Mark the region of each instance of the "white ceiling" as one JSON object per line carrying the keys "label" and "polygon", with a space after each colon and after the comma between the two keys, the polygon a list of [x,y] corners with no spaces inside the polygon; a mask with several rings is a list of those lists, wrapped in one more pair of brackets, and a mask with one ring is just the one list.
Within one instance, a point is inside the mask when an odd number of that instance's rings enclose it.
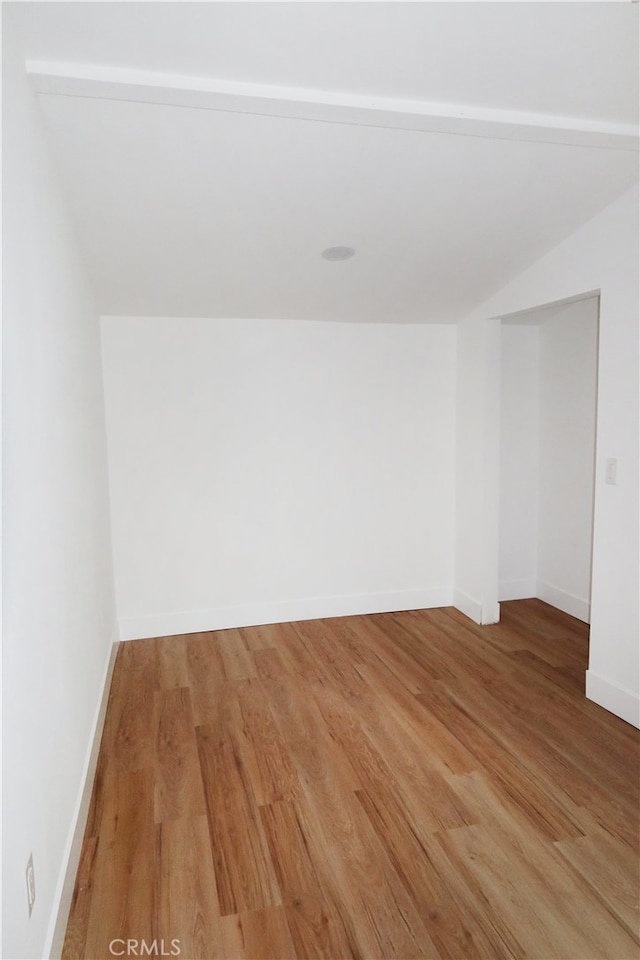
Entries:
{"label": "white ceiling", "polygon": [[[53,3],[9,4],[38,90],[46,125],[95,284],[101,312],[113,314],[284,317],[357,321],[452,322],[607,204],[637,179],[638,80],[637,5],[629,3]],[[327,263],[319,254],[329,245],[352,245],[357,255],[345,263]]]}
{"label": "white ceiling", "polygon": [[30,59],[88,63],[330,90],[502,107],[528,111],[637,122],[637,13],[626,3],[313,3],[79,3],[21,3],[19,13]]}

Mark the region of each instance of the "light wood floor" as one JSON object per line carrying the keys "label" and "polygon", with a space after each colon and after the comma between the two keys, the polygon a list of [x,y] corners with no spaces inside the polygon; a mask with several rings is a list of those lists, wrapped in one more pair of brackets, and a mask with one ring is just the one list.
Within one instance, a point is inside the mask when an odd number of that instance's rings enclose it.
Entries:
{"label": "light wood floor", "polygon": [[90,813],[63,957],[104,959],[114,938],[154,941],[168,953],[177,938],[183,958],[496,958],[631,960],[638,957],[638,732],[584,698],[587,627],[535,600],[502,604],[502,624],[479,628],[452,609],[334,619],[131,642],[119,648]]}

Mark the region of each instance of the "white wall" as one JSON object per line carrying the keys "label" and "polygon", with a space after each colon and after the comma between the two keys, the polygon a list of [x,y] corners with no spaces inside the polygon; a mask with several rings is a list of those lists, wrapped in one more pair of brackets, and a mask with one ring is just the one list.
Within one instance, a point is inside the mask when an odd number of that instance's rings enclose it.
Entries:
{"label": "white wall", "polygon": [[[497,597],[497,582],[481,581],[481,571],[497,562],[497,556],[474,531],[487,522],[474,486],[486,490],[494,482],[499,456],[499,352],[492,348],[497,335],[489,319],[599,290],[601,294],[600,307],[594,532],[591,621],[590,662],[587,677],[587,695],[639,726],[638,561],[638,285],[638,187],[626,193],[489,299],[459,325],[458,383],[470,383],[464,405],[458,408],[457,454],[461,463],[474,443],[474,432],[481,432],[493,455],[475,483],[457,484],[457,517],[471,516],[471,529],[456,522],[456,587],[463,590],[468,584],[484,592],[476,600],[490,606]],[[606,458],[618,457],[618,485],[605,485]],[[488,504],[493,513],[490,523],[499,526],[497,504]],[[478,362],[485,369],[481,375],[477,370]]]}
{"label": "white wall", "polygon": [[118,615],[123,638],[297,618],[445,604],[451,601],[455,414],[455,327],[443,326],[314,323],[300,321],[140,318],[103,318],[102,330]]}
{"label": "white wall", "polygon": [[[11,35],[6,7],[3,19],[3,208],[4,509],[3,788],[3,958],[40,958],[48,954],[77,812],[82,782],[115,625],[110,543],[104,419],[97,315],[78,250],[41,137],[36,106]],[[33,852],[37,896],[32,916],[28,917],[25,874],[29,853]]]}
{"label": "white wall", "polygon": [[457,326],[457,351],[455,537],[454,603],[462,612],[479,623],[488,624],[499,620],[498,589],[499,543],[499,432],[500,386],[499,373],[501,325],[498,319],[480,317]]}
{"label": "white wall", "polygon": [[500,419],[499,538],[499,600],[510,600],[536,596],[537,591],[538,551],[539,422],[540,380],[539,353],[539,327],[535,325],[503,325],[500,331]]}
{"label": "white wall", "polygon": [[540,326],[539,509],[538,564],[536,596],[588,622],[590,605],[595,451],[598,309],[597,298],[591,298],[570,304]]}

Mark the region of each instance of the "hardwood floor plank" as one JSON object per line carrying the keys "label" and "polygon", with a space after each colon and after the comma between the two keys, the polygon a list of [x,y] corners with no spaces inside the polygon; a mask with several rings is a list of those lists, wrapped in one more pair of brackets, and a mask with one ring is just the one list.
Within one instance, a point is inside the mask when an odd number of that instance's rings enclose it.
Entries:
{"label": "hardwood floor plank", "polygon": [[197,748],[189,688],[174,687],[156,694],[157,728],[154,772],[155,776],[154,806],[156,822],[203,815],[206,809],[202,781],[198,764]]}
{"label": "hardwood floor plank", "polygon": [[93,895],[94,877],[94,866],[98,840],[96,836],[87,836],[83,845],[70,911],[62,952],[62,960],[74,960],[85,956],[89,911]]}
{"label": "hardwood floor plank", "polygon": [[516,662],[533,669],[536,674],[543,675],[555,685],[561,687],[570,693],[583,695],[585,690],[585,678],[573,668],[562,664],[557,665],[549,664],[549,656],[544,656],[526,649],[517,649],[510,653],[510,657]]}
{"label": "hardwood floor plank", "polygon": [[545,641],[549,639],[556,642],[553,648],[559,654],[584,662],[588,657],[588,641],[589,629],[587,624],[537,599],[533,598],[521,601],[509,601],[501,604],[501,616],[507,628],[515,630],[525,641],[528,647],[533,642],[531,638],[535,635],[536,643],[540,643],[541,648],[546,647]]}
{"label": "hardwood floor plank", "polygon": [[444,696],[437,699],[432,696],[425,700],[419,695],[419,700],[445,723],[449,722],[453,730],[475,756],[479,767],[487,770],[507,802],[515,801],[529,821],[531,827],[538,833],[552,840],[560,840],[582,835],[578,820],[573,813],[572,805],[566,796],[555,790],[551,798],[543,786],[544,778],[541,770],[539,776],[531,772],[528,766],[522,762],[517,750],[513,751],[501,743],[503,731],[484,728],[471,714],[475,712],[470,702],[464,710]]}
{"label": "hardwood floor plank", "polygon": [[278,647],[280,642],[279,638],[281,625],[275,624],[269,624],[257,626],[240,628],[240,634],[248,650],[254,652],[259,650],[272,649]]}
{"label": "hardwood floor plank", "polygon": [[[443,679],[445,683],[454,684],[462,672],[464,676],[472,675],[480,682],[487,685],[500,678],[508,667],[508,656],[486,641],[479,644],[473,629],[475,625],[465,617],[461,623],[450,615],[448,607],[427,611],[423,621],[415,616],[403,620],[406,631],[412,634],[422,656],[427,656],[427,648],[425,642],[425,634],[428,638],[429,646],[438,652],[437,662],[447,669],[447,674]],[[455,637],[455,654],[452,646],[452,637]],[[390,615],[393,620],[397,620],[397,615]]]}
{"label": "hardwood floor plank", "polygon": [[332,739],[324,734],[321,713],[289,683],[282,683],[277,691],[272,683],[276,720],[286,736],[307,801],[297,807],[298,821],[307,846],[316,862],[329,864],[330,880],[325,873],[324,883],[332,890],[328,898],[335,904],[340,897],[344,909],[362,918],[356,931],[361,954],[366,957],[420,957],[427,946],[429,956],[437,957],[438,953],[430,939],[418,914],[386,858],[373,832],[356,804],[354,791],[360,784],[346,755],[334,747]]}
{"label": "hardwood floor plank", "polygon": [[[359,625],[366,632],[371,648],[375,654],[375,659],[368,659],[365,663],[367,667],[372,665],[377,666],[381,663],[386,670],[393,675],[398,683],[413,693],[418,693],[425,689],[429,689],[432,683],[442,678],[442,669],[426,670],[422,669],[419,662],[411,651],[407,652],[402,641],[398,643],[398,637],[406,643],[407,638],[406,631],[390,618],[384,619],[384,615],[377,615],[370,618],[358,618]],[[364,672],[362,668],[358,667],[360,674]],[[390,642],[391,636],[397,642]]]}
{"label": "hardwood floor plank", "polygon": [[[448,837],[446,832],[421,837],[422,845],[435,873],[440,879],[447,892],[456,906],[470,942],[476,944],[485,960],[518,960],[528,956],[515,935],[510,922],[501,910],[497,911],[491,908],[482,885],[472,874],[462,869],[455,854],[448,850],[443,838]],[[455,946],[449,943],[448,949],[456,953]],[[456,956],[456,960],[466,959],[466,954]],[[542,960],[542,954],[535,954],[535,960]]]}
{"label": "hardwood floor plank", "polygon": [[[464,772],[478,768],[478,762],[475,756],[452,730],[427,706],[435,698],[440,698],[444,695],[442,689],[434,686],[428,696],[412,695],[383,665],[370,664],[358,668],[368,682],[369,686],[377,695],[379,710],[385,709],[394,723],[396,737],[400,736],[415,748],[419,753],[423,753],[425,743],[429,743],[429,767],[440,772]],[[391,703],[394,709],[389,709]]]}
{"label": "hardwood floor plank", "polygon": [[237,629],[220,630],[216,634],[216,639],[224,668],[226,680],[240,680],[256,676],[256,669],[254,660],[244,641],[241,631]]}
{"label": "hardwood floor plank", "polygon": [[450,608],[246,628],[122,643],[117,657],[64,950],[65,960],[103,960],[113,938],[181,943],[181,955],[196,960],[392,958],[396,960],[640,960],[638,936],[640,805],[638,781],[640,734],[583,697],[589,628],[536,600],[503,604],[503,623],[481,628]]}
{"label": "hardwood floor plank", "polygon": [[[103,745],[112,765],[124,771],[135,771],[145,769],[153,764],[155,729],[154,696],[159,687],[157,648],[152,640],[139,640],[120,644],[117,654],[103,734]],[[135,697],[129,696],[129,689],[136,689]]]}
{"label": "hardwood floor plank", "polygon": [[423,825],[415,826],[391,792],[370,794],[365,790],[359,790],[357,796],[383,845],[400,879],[419,912],[440,956],[444,958],[476,958],[502,955],[502,950],[497,951],[496,940],[489,940],[469,910],[462,914],[422,841]]}
{"label": "hardwood floor plank", "polygon": [[[594,750],[594,737],[584,741],[579,735],[582,720],[571,711],[540,700],[537,691],[530,692],[527,704],[512,683],[496,683],[489,692],[473,678],[463,678],[445,699],[431,696],[428,706],[432,712],[444,711],[454,723],[472,725],[481,750],[490,753],[504,767],[508,757],[520,767],[526,783],[531,781],[536,810],[545,809],[544,799],[538,796],[537,783],[551,780],[556,786],[555,799],[564,813],[565,829],[581,835],[579,820],[575,815],[575,807],[589,803],[594,811],[607,818],[611,827],[630,844],[634,843],[634,819],[639,803],[638,782],[627,774],[634,764],[634,751],[626,740],[622,751],[611,737],[607,754]],[[502,750],[496,751],[487,738],[501,742]],[[483,719],[478,724],[470,716],[470,709]],[[515,787],[515,777],[508,781]],[[573,827],[568,826],[567,816]],[[509,724],[503,722],[506,715]]]}
{"label": "hardwood floor plank", "polygon": [[273,803],[274,801],[294,799],[301,796],[301,789],[292,760],[279,730],[276,725],[267,695],[261,682],[254,679],[240,682],[236,688],[236,692],[244,726],[244,730],[252,748],[256,771],[252,780],[252,788],[258,805]]}
{"label": "hardwood floor plank", "polygon": [[325,862],[328,868],[324,882],[329,886],[331,902],[340,905],[341,918],[346,927],[346,915],[357,918],[354,929],[361,957],[408,958],[438,958],[439,954],[416,907],[403,886],[355,795],[320,795],[315,790],[307,792],[307,803],[298,810],[301,828],[312,857],[316,862]]}
{"label": "hardwood floor plank", "polygon": [[349,918],[343,914],[328,907],[324,898],[317,893],[308,893],[296,898],[284,907],[294,948],[291,957],[325,958],[329,960],[359,958],[363,956],[354,933],[348,930]]}
{"label": "hardwood floor plank", "polygon": [[351,662],[355,665],[376,659],[376,655],[371,648],[370,641],[366,632],[363,634],[358,625],[358,617],[336,617],[324,622],[330,630],[332,635],[349,657]]}
{"label": "hardwood floor plank", "polygon": [[264,648],[253,652],[254,660],[259,678],[263,680],[273,680],[277,681],[287,672],[280,650],[271,648]]}
{"label": "hardwood floor plank", "polygon": [[243,930],[242,930],[240,914],[232,914],[227,916],[223,916],[213,925],[211,933],[214,944],[214,949],[211,955],[212,960],[250,960],[246,955]]}
{"label": "hardwood floor plank", "polygon": [[640,901],[638,895],[640,883],[638,854],[596,825],[590,834],[571,840],[557,843],[556,848],[581,875],[594,893],[618,919],[628,932],[637,942],[640,935]]}
{"label": "hardwood floor plank", "polygon": [[313,861],[302,827],[296,804],[288,802],[277,802],[261,808],[260,813],[285,907],[294,947],[294,956],[337,958],[360,956],[352,920],[339,903],[334,903],[332,897],[333,886],[327,879],[328,866],[324,860]]}
{"label": "hardwood floor plank", "polygon": [[347,697],[357,696],[364,686],[356,664],[332,627],[331,620],[327,623],[322,621],[307,621],[293,624],[301,646],[307,653],[310,660],[314,662],[316,678],[329,681],[334,686],[342,690]]}
{"label": "hardwood floor plank", "polygon": [[205,789],[210,835],[221,914],[226,915],[281,905],[281,897],[254,799],[247,794],[239,768],[239,759],[231,741],[222,740],[207,727],[198,727],[196,732],[201,770]]}
{"label": "hardwood floor plank", "polygon": [[180,941],[181,957],[214,957],[216,947],[215,930],[220,914],[208,823],[206,816],[189,816],[162,822],[157,828],[156,912],[154,919],[154,936],[169,945],[175,938]]}
{"label": "hardwood floor plank", "polygon": [[285,675],[280,681],[263,681],[263,685],[270,698],[273,716],[291,756],[298,778],[303,785],[315,784],[315,790],[326,790],[330,794],[342,790],[354,790],[360,785],[348,757],[337,748],[328,731],[313,697],[291,677]]}
{"label": "hardwood floor plank", "polygon": [[442,834],[440,840],[456,869],[481,890],[489,908],[494,911],[496,902],[501,904],[499,914],[528,956],[574,959],[593,957],[590,947],[576,930],[559,923],[554,901],[545,889],[536,886],[528,875],[524,864],[518,864],[519,869],[506,857],[501,849],[495,850],[493,840],[481,826],[470,826]]}
{"label": "hardwood floor plank", "polygon": [[85,830],[85,842],[91,838],[97,838],[103,814],[105,795],[105,775],[113,767],[109,758],[108,749],[103,736],[97,762],[96,769]]}
{"label": "hardwood floor plank", "polygon": [[155,827],[153,812],[153,774],[151,769],[132,772],[117,771],[108,774],[104,808],[94,862],[92,898],[89,906],[84,956],[88,958],[109,957],[108,945],[114,938],[153,940],[154,900],[156,864]]}
{"label": "hardwood floor plank", "polygon": [[[561,909],[570,915],[582,914],[581,929],[588,937],[596,956],[598,948],[604,956],[608,949],[614,956],[634,956],[638,951],[639,942],[632,932],[630,937],[615,919],[610,909],[613,901],[606,907],[595,892],[558,852],[564,849],[584,850],[583,843],[589,839],[584,836],[568,841],[552,844],[540,842],[527,827],[526,819],[520,816],[517,806],[498,803],[497,797],[483,775],[475,773],[459,778],[459,788],[472,802],[483,828],[494,838],[494,842],[511,860],[522,861],[537,883],[546,885],[553,876],[552,885]],[[630,857],[626,864],[627,870],[631,868]],[[621,890],[619,882],[615,888]],[[620,865],[624,860],[618,859]]]}
{"label": "hardwood floor plank", "polygon": [[289,960],[294,954],[294,947],[287,919],[286,910],[282,907],[273,907],[241,914],[240,921],[244,945],[244,954],[247,960]]}
{"label": "hardwood floor plank", "polygon": [[277,648],[284,664],[286,672],[292,676],[308,680],[318,679],[323,672],[322,663],[312,650],[302,641],[294,623],[280,624],[280,641]]}
{"label": "hardwood floor plank", "polygon": [[177,687],[189,688],[189,677],[186,653],[185,637],[181,635],[157,638],[157,649],[159,684],[160,690],[167,690]]}
{"label": "hardwood floor plank", "polygon": [[211,929],[215,943],[214,952],[206,956],[220,960],[285,960],[289,960],[295,954],[284,907],[274,907],[221,917]]}
{"label": "hardwood floor plank", "polygon": [[599,960],[604,955],[622,959],[634,956],[638,946],[619,928],[614,944],[607,939],[607,930],[597,930],[597,923],[584,908],[580,909],[578,900],[559,895],[560,889],[552,869],[546,878],[540,878],[526,859],[504,845],[496,843],[496,836],[483,826],[472,826],[449,831],[441,838],[446,848],[455,852],[460,868],[474,876],[481,885],[488,902],[495,908],[499,903],[501,915],[508,920],[515,935],[529,956],[535,955],[570,960]]}
{"label": "hardwood floor plank", "polygon": [[284,903],[290,903],[306,894],[317,891],[321,887],[323,874],[322,863],[316,864],[312,861],[295,803],[279,801],[260,807],[260,815]]}
{"label": "hardwood floor plank", "polygon": [[195,726],[205,725],[216,726],[223,732],[226,724],[225,711],[227,700],[226,695],[228,688],[224,666],[215,633],[190,634],[185,639],[187,666]]}
{"label": "hardwood floor plank", "polygon": [[[313,691],[331,735],[342,747],[350,759],[360,785],[371,792],[386,794],[391,785],[401,797],[407,816],[412,810],[429,831],[474,822],[471,814],[465,809],[464,802],[450,790],[435,768],[428,769],[424,759],[412,753],[410,747],[395,734],[388,735],[389,716],[384,725],[378,722],[379,713],[372,703],[367,710],[356,711],[325,685],[313,685]],[[393,750],[393,762],[387,763],[382,756],[389,756],[389,749]]]}
{"label": "hardwood floor plank", "polygon": [[[501,624],[489,625],[483,640],[488,646],[496,651],[512,655],[514,651],[530,652],[550,665],[558,667],[567,666],[576,669],[588,659],[588,625],[562,614],[566,619],[559,618],[549,621],[534,601],[529,607],[529,612],[527,616],[528,627],[523,628],[517,603],[512,607],[510,602],[501,604]],[[459,611],[447,609],[444,616],[455,626],[461,624]],[[468,629],[474,632],[475,624],[464,624]],[[493,626],[498,626],[499,630],[494,630]],[[531,601],[524,601],[525,606]]]}

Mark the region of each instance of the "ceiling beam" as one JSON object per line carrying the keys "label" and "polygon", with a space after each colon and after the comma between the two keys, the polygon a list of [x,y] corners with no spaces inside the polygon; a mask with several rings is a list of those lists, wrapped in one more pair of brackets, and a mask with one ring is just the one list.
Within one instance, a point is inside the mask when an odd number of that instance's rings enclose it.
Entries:
{"label": "ceiling beam", "polygon": [[115,100],[304,120],[489,138],[635,151],[640,150],[640,129],[635,125],[456,104],[349,94],[329,91],[220,80],[126,69],[55,62],[27,61],[26,67],[36,90],[42,94],[86,98]]}

